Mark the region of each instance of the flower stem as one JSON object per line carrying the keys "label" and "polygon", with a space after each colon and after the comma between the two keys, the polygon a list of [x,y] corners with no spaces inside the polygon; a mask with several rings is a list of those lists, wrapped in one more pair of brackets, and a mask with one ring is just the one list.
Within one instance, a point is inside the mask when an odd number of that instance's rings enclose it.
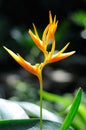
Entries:
{"label": "flower stem", "polygon": [[40,84],[40,130],[42,130],[42,95],[43,87],[42,74],[40,74],[39,82]]}

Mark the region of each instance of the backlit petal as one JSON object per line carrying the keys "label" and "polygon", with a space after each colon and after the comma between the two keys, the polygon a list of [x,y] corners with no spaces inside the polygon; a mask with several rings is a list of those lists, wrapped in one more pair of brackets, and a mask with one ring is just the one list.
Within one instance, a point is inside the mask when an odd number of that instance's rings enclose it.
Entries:
{"label": "backlit petal", "polygon": [[35,24],[33,22],[34,31],[36,35],[37,38],[39,38],[38,32],[37,32]]}
{"label": "backlit petal", "polygon": [[37,46],[40,50],[44,51],[44,48],[43,43],[37,36],[36,38],[36,34],[35,36],[31,30],[29,30],[29,33],[32,39]]}
{"label": "backlit petal", "polygon": [[70,51],[72,52],[64,53],[63,53],[59,55],[58,53],[52,56],[50,60],[49,59],[49,63],[51,63],[59,61],[68,57],[74,54],[76,52],[74,51]]}
{"label": "backlit petal", "polygon": [[51,25],[49,23],[46,28],[44,30],[42,38],[43,43],[45,44],[46,40],[46,37],[49,29]]}
{"label": "backlit petal", "polygon": [[58,55],[60,55],[66,50],[70,43],[67,43],[58,53]]}
{"label": "backlit petal", "polygon": [[49,20],[51,25],[53,21],[52,19],[52,15],[50,10],[49,12]]}
{"label": "backlit petal", "polygon": [[18,53],[17,55],[9,49],[4,46],[4,48],[15,60],[17,62],[25,69],[35,75],[38,75],[38,69],[34,66],[32,66],[29,62],[25,61]]}

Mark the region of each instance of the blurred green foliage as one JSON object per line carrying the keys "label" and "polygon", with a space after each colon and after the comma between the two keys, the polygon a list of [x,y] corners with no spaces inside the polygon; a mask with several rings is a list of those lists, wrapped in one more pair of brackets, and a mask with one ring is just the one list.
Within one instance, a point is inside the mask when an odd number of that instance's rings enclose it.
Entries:
{"label": "blurred green foliage", "polygon": [[76,24],[85,28],[86,30],[86,11],[79,11],[75,12],[71,17],[71,20],[76,23]]}

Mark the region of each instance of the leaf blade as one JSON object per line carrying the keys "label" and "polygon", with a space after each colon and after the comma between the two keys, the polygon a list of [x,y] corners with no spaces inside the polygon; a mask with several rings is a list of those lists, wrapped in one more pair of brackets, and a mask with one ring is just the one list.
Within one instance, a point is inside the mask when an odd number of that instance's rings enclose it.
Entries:
{"label": "leaf blade", "polygon": [[[40,125],[38,124],[40,124],[40,120],[38,119],[23,119],[21,120],[1,120],[0,123],[0,130],[39,130],[40,129]],[[59,130],[61,125],[60,123],[56,122],[49,121],[47,120],[43,120],[43,130]],[[73,129],[68,129],[71,130]]]}
{"label": "leaf blade", "polygon": [[82,92],[81,87],[78,91],[76,96],[71,107],[69,112],[64,121],[60,129],[61,130],[67,130],[71,124],[78,110],[81,100]]}

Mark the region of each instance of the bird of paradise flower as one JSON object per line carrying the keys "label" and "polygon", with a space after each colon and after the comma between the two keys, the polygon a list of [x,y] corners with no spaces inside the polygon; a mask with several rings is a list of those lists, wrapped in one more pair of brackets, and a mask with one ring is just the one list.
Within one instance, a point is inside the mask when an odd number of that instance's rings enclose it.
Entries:
{"label": "bird of paradise flower", "polygon": [[[25,60],[18,54],[16,54],[6,47],[4,45],[4,48],[15,60],[17,62],[25,69],[31,73],[38,77],[40,86],[40,130],[42,130],[42,97],[43,83],[42,78],[43,80],[42,75],[42,71],[45,65],[49,64],[50,63],[56,62],[66,58],[74,54],[76,52],[74,51],[73,51],[65,53],[64,52],[67,48],[69,44],[69,43],[63,48],[58,52],[55,55],[54,51],[55,53],[55,33],[57,28],[58,22],[57,20],[56,22],[56,15],[55,15],[53,20],[52,16],[51,11],[49,11],[49,23],[44,30],[42,37],[42,39],[40,39],[40,38],[37,31],[36,27],[33,23],[34,33],[29,29],[29,34],[36,45],[43,53],[44,55],[44,61],[42,63],[38,63],[34,65],[31,64]],[[50,51],[47,50],[48,46],[50,42],[52,42],[52,46]]]}

